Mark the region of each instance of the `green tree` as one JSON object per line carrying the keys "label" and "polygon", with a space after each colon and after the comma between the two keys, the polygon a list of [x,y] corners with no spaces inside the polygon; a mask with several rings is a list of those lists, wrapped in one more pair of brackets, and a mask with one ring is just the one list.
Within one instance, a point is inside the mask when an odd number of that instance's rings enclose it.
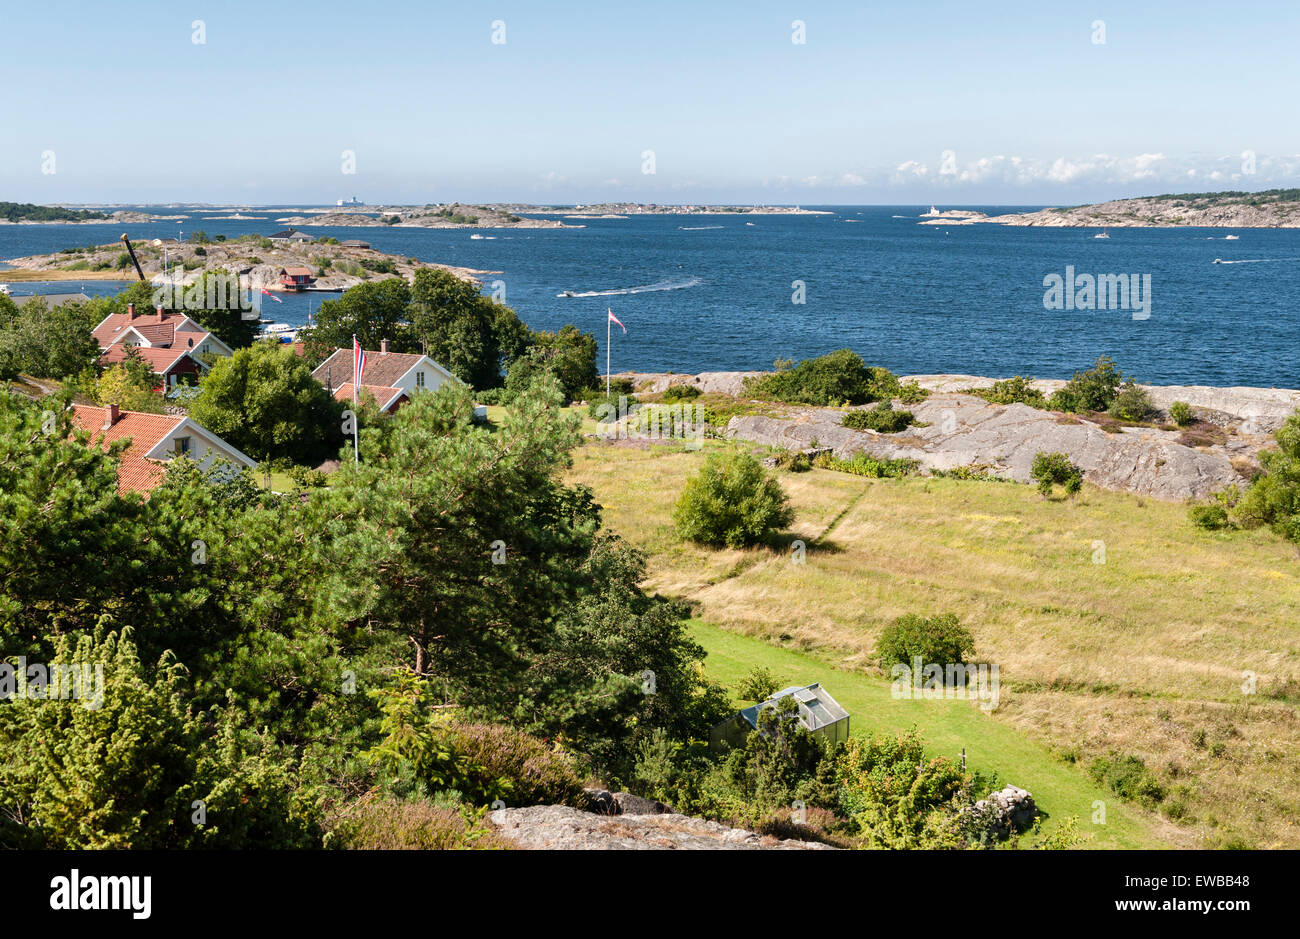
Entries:
{"label": "green tree", "polygon": [[501,307],[480,292],[478,286],[441,269],[424,268],[415,273],[411,288],[411,322],[427,354],[443,365],[458,378],[475,388],[484,389],[499,386],[502,354],[497,333]]}
{"label": "green tree", "polygon": [[599,374],[596,362],[597,344],[593,334],[583,332],[573,325],[567,325],[557,332],[538,332],[533,334],[531,346],[526,353],[513,359],[508,370],[506,387],[511,394],[527,386],[539,371],[548,372],[557,379],[568,401],[572,400],[585,389],[596,387],[599,383]]}
{"label": "green tree", "polygon": [[699,473],[689,480],[674,509],[673,520],[679,536],[704,544],[737,548],[758,543],[792,522],[795,515],[781,484],[766,474],[757,459],[743,451],[712,453]]}
{"label": "green tree", "polygon": [[408,321],[408,306],[411,300],[411,288],[402,278],[389,278],[360,284],[346,290],[338,299],[323,302],[314,318],[314,326],[301,334],[308,360],[314,363],[322,360],[338,348],[351,348],[354,334],[365,350],[378,350],[382,341],[386,339],[392,352],[420,352],[419,342]]}
{"label": "green tree", "polygon": [[876,644],[875,653],[881,669],[889,670],[895,665],[905,665],[911,668],[915,657],[920,657],[922,664],[956,665],[965,663],[968,656],[974,654],[974,638],[954,613],[925,617],[915,614],[906,614],[884,628]]}
{"label": "green tree", "polygon": [[11,758],[0,764],[0,845],[52,849],[79,849],[219,847],[311,847],[319,837],[313,809],[298,788],[288,761],[278,761],[269,748],[250,752],[241,742],[233,720],[218,717],[215,735],[185,703],[184,670],[173,661],[163,660],[152,677],[142,665],[127,631],[56,641],[52,664],[72,665],[82,679],[71,699],[53,700],[23,696],[0,707],[0,743]]}
{"label": "green tree", "polygon": [[279,458],[305,465],[314,465],[337,451],[342,442],[341,405],[334,401],[323,386],[313,378],[307,362],[290,349],[274,343],[258,343],[217,361],[205,377],[189,412],[194,419],[258,461]]}

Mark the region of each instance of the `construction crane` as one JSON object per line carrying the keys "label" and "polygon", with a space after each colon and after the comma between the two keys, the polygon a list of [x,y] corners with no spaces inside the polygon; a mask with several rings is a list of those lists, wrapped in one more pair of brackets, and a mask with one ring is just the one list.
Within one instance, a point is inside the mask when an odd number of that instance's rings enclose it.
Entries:
{"label": "construction crane", "polygon": [[146,280],[145,276],[126,233],[121,234],[121,240],[125,246],[130,256],[132,262],[142,282]]}

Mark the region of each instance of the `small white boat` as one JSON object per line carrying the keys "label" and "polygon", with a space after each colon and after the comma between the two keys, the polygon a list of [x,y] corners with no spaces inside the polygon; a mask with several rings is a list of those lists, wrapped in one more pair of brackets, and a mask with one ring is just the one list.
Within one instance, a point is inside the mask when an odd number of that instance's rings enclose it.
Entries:
{"label": "small white boat", "polygon": [[563,298],[574,297],[575,295],[574,291],[570,290],[566,290],[556,295],[559,298]]}
{"label": "small white boat", "polygon": [[0,294],[6,295],[10,295],[10,290],[8,284],[0,284]]}
{"label": "small white boat", "polygon": [[751,227],[755,227],[755,223],[750,222],[746,222],[745,225]]}
{"label": "small white boat", "polygon": [[281,342],[293,342],[296,337],[297,327],[286,323],[264,323],[259,333],[259,338],[272,339]]}
{"label": "small white boat", "polygon": [[1108,233],[1104,229],[1103,232],[1094,235],[1094,239],[1108,239],[1109,237]]}
{"label": "small white boat", "polygon": [[1239,240],[1239,236],[1235,235],[1229,235],[1225,236],[1224,240]]}
{"label": "small white boat", "polygon": [[1216,264],[1220,264],[1224,263],[1221,258],[1215,258],[1213,262],[1212,263]]}

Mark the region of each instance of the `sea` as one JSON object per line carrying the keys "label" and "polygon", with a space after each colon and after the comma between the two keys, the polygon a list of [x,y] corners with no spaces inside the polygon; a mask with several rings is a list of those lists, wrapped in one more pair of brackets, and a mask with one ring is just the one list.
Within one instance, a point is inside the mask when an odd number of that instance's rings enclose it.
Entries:
{"label": "sea", "polygon": [[[609,309],[627,328],[613,327],[610,352],[613,371],[769,370],[777,360],[806,358],[844,347],[900,374],[937,373],[1065,378],[1107,353],[1125,374],[1147,383],[1300,387],[1300,229],[1118,228],[1097,239],[1099,229],[920,224],[929,206],[805,206],[827,215],[634,215],[621,219],[563,219],[566,229],[427,229],[376,227],[308,227],[310,235],[364,239],[377,251],[481,270],[484,288],[514,308],[529,326],[550,331],[570,323],[597,336],[603,370]],[[232,209],[142,209],[187,218],[143,224],[0,226],[0,260],[117,240],[124,231],[136,241],[206,235],[268,234],[286,227],[276,221],[303,205],[239,210],[251,220],[216,220]],[[308,293],[261,299],[264,319],[301,326],[333,293]],[[13,294],[82,291],[92,295],[113,292],[124,284],[102,281],[13,284]],[[1144,301],[1122,307],[1119,291],[1079,293],[1086,276],[1123,275]],[[1031,210],[1023,206],[961,206],[993,214]],[[1053,277],[1068,285],[1052,301]]]}

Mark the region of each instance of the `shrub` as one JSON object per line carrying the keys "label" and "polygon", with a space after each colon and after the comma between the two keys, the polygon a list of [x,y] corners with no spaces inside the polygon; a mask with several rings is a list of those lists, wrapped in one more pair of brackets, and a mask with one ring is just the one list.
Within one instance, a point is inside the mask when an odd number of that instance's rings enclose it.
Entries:
{"label": "shrub", "polygon": [[1255,478],[1238,503],[1234,513],[1238,521],[1245,526],[1267,525],[1284,538],[1300,543],[1300,414],[1293,414],[1275,433],[1278,449],[1260,451],[1259,458],[1263,472]]}
{"label": "shrub", "polygon": [[1033,387],[1030,383],[1032,379],[1019,376],[995,382],[989,389],[974,389],[970,393],[983,398],[991,403],[1004,405],[1018,403],[1042,409],[1047,407],[1047,399],[1043,392]]}
{"label": "shrub", "polygon": [[734,451],[711,454],[700,472],[688,482],[673,512],[674,525],[680,537],[704,544],[738,548],[764,541],[772,532],[790,524],[795,516],[778,481],[767,476],[758,460],[748,454]]}
{"label": "shrub", "polygon": [[876,644],[875,652],[881,668],[887,670],[898,664],[911,666],[915,657],[919,656],[924,664],[956,665],[965,663],[965,657],[974,653],[974,640],[970,632],[963,627],[955,614],[948,613],[927,617],[911,613],[903,616],[884,628]]}
{"label": "shrub", "polygon": [[[783,360],[776,363],[777,371],[746,380],[746,387],[752,394],[785,402],[830,406],[845,402],[851,405],[867,403],[896,395],[903,389],[896,375],[885,369],[866,366],[860,356],[848,349],[841,349],[818,358],[804,360],[795,365]],[[914,389],[908,395],[920,393],[920,389]]]}
{"label": "shrub", "polygon": [[1075,413],[1107,410],[1113,402],[1124,379],[1109,356],[1102,355],[1091,370],[1076,372],[1070,381],[1051,396],[1048,403],[1051,409]]}
{"label": "shrub", "polygon": [[916,470],[916,461],[903,458],[893,459],[879,459],[860,452],[847,459],[839,458],[830,453],[822,453],[816,459],[814,464],[818,467],[870,478],[895,478],[910,475]]}
{"label": "shrub", "polygon": [[1108,414],[1120,420],[1129,421],[1143,421],[1156,411],[1148,392],[1129,379],[1120,388],[1108,409]]}
{"label": "shrub", "polygon": [[1122,756],[1112,752],[1108,756],[1094,759],[1089,766],[1089,774],[1095,782],[1106,785],[1124,800],[1136,802],[1148,808],[1153,808],[1165,798],[1166,790],[1145,765],[1142,759],[1133,755]]}
{"label": "shrub", "polygon": [[1193,423],[1195,419],[1191,407],[1188,403],[1180,401],[1174,401],[1169,408],[1169,417],[1180,427],[1186,427]]}
{"label": "shrub", "polygon": [[870,409],[850,411],[844,415],[841,422],[844,427],[856,430],[868,429],[881,433],[895,433],[903,430],[914,422],[914,414],[909,411],[895,411],[890,401],[886,400]]}
{"label": "shrub", "polygon": [[[601,391],[594,397],[586,396],[588,417],[607,423],[618,420],[620,414],[625,415],[633,413],[638,409],[639,405],[635,396],[612,388],[611,393],[608,397]],[[607,406],[606,410],[602,411],[602,406]]]}
{"label": "shrub", "polygon": [[1193,523],[1204,530],[1220,530],[1230,527],[1230,519],[1228,511],[1223,505],[1215,503],[1195,504],[1190,507],[1189,514]]}
{"label": "shrub", "polygon": [[675,385],[670,385],[663,393],[660,400],[664,403],[671,403],[689,400],[699,397],[701,393],[700,389],[693,385],[677,384]]}
{"label": "shrub", "polygon": [[443,808],[424,800],[410,801],[381,797],[367,800],[347,808],[347,814],[335,826],[328,837],[328,843],[347,849],[362,850],[439,850],[462,849],[510,849],[512,844],[484,825],[478,815],[461,807]]}
{"label": "shrub", "polygon": [[1055,484],[1061,484],[1067,495],[1074,495],[1080,490],[1083,479],[1083,471],[1073,464],[1065,453],[1046,453],[1040,452],[1035,456],[1030,475],[1038,482],[1038,489],[1045,496],[1050,496]]}
{"label": "shrub", "polygon": [[568,757],[548,747],[543,741],[508,726],[483,723],[452,723],[440,735],[443,742],[465,758],[468,767],[465,779],[455,786],[471,801],[483,804],[499,798],[513,806],[548,804],[572,804],[582,789],[582,781]]}
{"label": "shrub", "polygon": [[749,701],[760,702],[768,698],[779,689],[779,683],[770,670],[762,666],[755,666],[740,682],[737,687],[737,692],[743,700]]}

